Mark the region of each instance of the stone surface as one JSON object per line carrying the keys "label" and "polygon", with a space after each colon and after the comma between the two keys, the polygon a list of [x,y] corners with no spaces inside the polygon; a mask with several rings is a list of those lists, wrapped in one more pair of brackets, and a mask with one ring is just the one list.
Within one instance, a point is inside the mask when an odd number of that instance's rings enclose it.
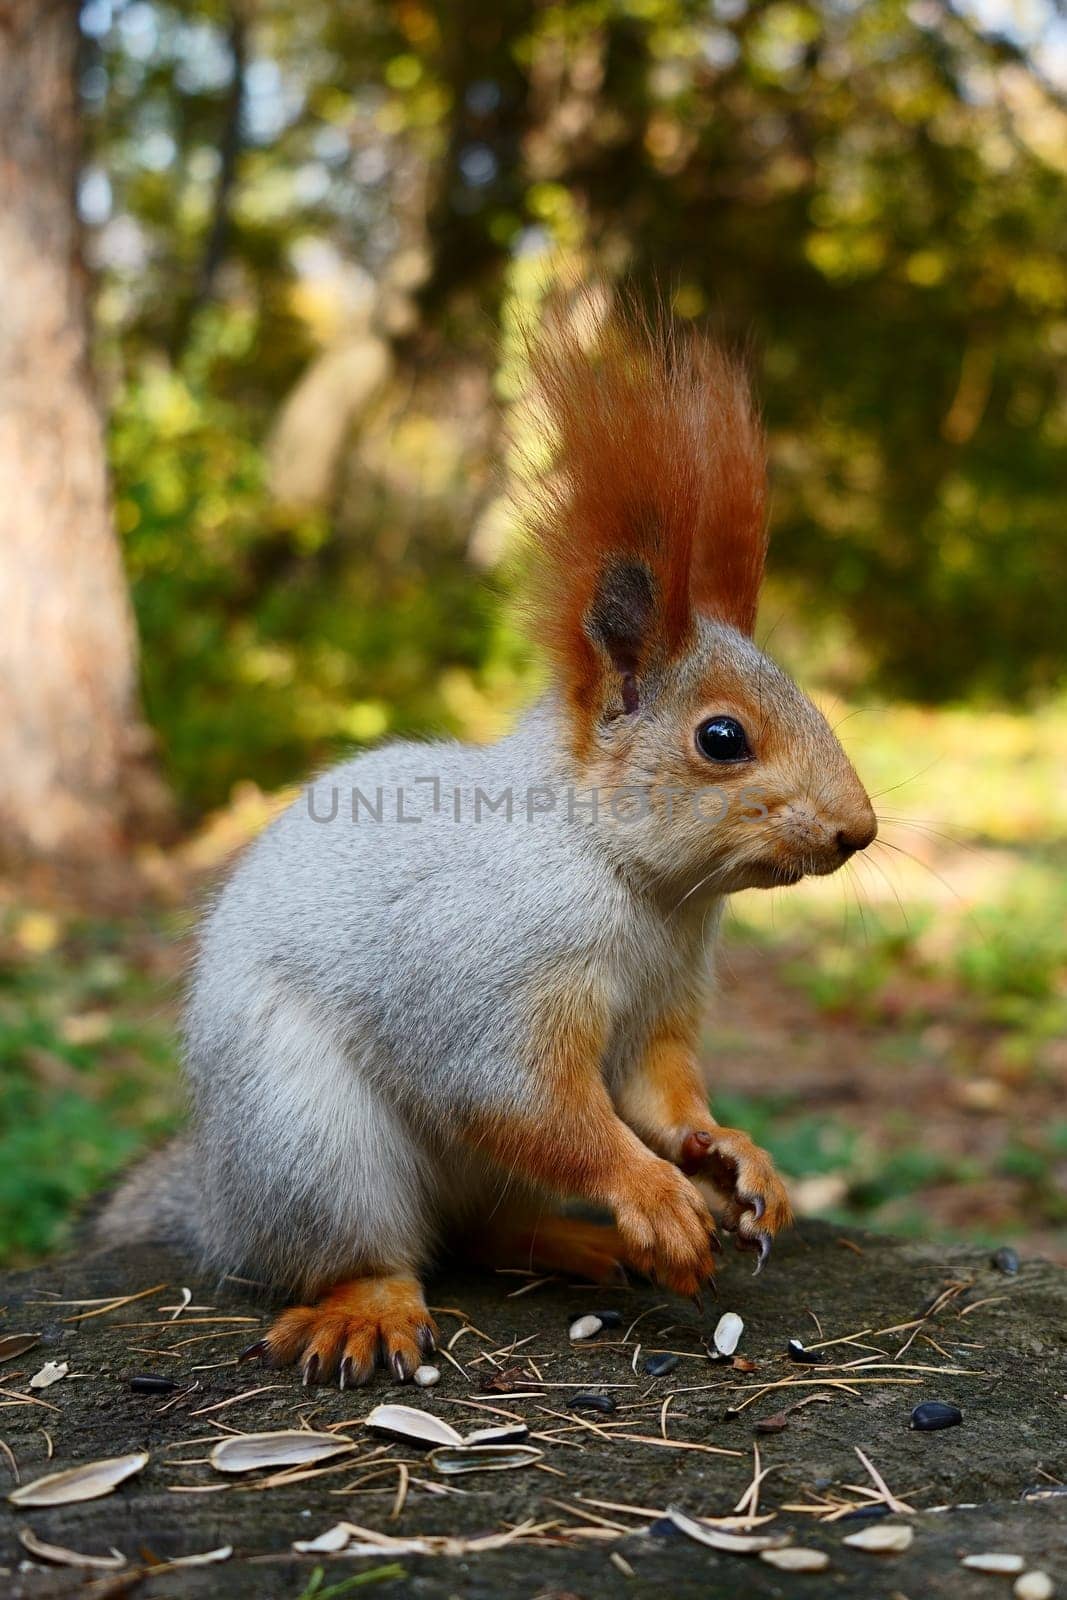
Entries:
{"label": "stone surface", "polygon": [[[1067,1594],[1067,1496],[1024,1501],[1024,1490],[1067,1480],[1067,1273],[1026,1258],[1014,1278],[994,1270],[985,1251],[913,1244],[808,1224],[780,1244],[759,1279],[733,1252],[704,1311],[647,1287],[604,1290],[550,1282],[516,1296],[526,1277],[445,1272],[429,1294],[452,1354],[435,1389],[398,1391],[381,1378],[368,1390],[301,1389],[295,1374],[234,1365],[234,1354],[256,1338],[270,1308],[245,1285],[204,1281],[180,1260],[155,1251],[110,1252],[7,1275],[0,1287],[0,1333],[41,1332],[40,1346],[0,1366],[0,1430],[24,1481],[79,1462],[141,1449],[151,1453],[147,1468],[106,1499],[49,1510],[22,1510],[0,1500],[0,1593],[21,1597],[134,1595],[299,1600],[322,1566],[321,1590],[395,1559],[404,1575],[350,1591],[432,1597],[719,1596],[993,1597],[1010,1593],[1010,1581],[962,1569],[960,1557],[988,1549],[1020,1553]],[[544,1452],[540,1467],[443,1480],[419,1451],[373,1438],[360,1423],[372,1405],[392,1397],[441,1415],[463,1432],[496,1420],[484,1405],[526,1417]],[[752,1477],[754,1443],[766,1469],[759,1507],[779,1514],[767,1527],[829,1554],[830,1568],[814,1575],[779,1572],[754,1557],[720,1554],[673,1532],[570,1534],[600,1517],[626,1528],[646,1529],[669,1504],[701,1517],[729,1515]],[[345,1426],[355,1451],[301,1481],[275,1488],[221,1478],[205,1460],[219,1425],[253,1431],[301,1426]],[[297,1556],[291,1546],[345,1520],[396,1536],[496,1533],[527,1520],[552,1525],[540,1542],[463,1555]],[[894,1494],[915,1509],[913,1547],[901,1556],[873,1556],[841,1542],[861,1521],[821,1521],[797,1509],[822,1497],[863,1498],[844,1486],[872,1484],[855,1450],[863,1450]],[[892,1357],[915,1330],[862,1334],[912,1321],[939,1291],[966,1282],[924,1326],[900,1360],[929,1368],[964,1367],[967,1373],[853,1370],[854,1394],[829,1385],[850,1373],[789,1364],[785,1345],[853,1334]],[[115,1546],[130,1562],[121,1573],[88,1572],[31,1561],[16,1539],[21,1527],[50,1543],[101,1556]],[[759,1363],[754,1374],[708,1363],[703,1350],[722,1311],[737,1310],[746,1323],[738,1354]],[[909,1431],[908,1414],[920,1399],[946,1399],[963,1409],[963,1426],[934,1434]],[[544,1381],[530,1399],[482,1392],[494,1366],[508,1368],[527,1360]],[[573,1317],[607,1306],[623,1311],[623,1327],[579,1346],[566,1338]],[[620,1406],[614,1416],[567,1415],[568,1395],[609,1385]],[[230,1544],[235,1555],[223,1565],[149,1572],[150,1564]],[[166,1285],[119,1309],[71,1323],[82,1308],[58,1302],[134,1293]],[[784,1432],[755,1435],[752,1423],[809,1394],[832,1395],[793,1413]],[[175,1396],[130,1392],[130,1374],[165,1373],[181,1381]],[[655,1381],[641,1371],[642,1360],[657,1349],[681,1352],[679,1369]],[[48,1360],[70,1362],[69,1376],[37,1393],[28,1380]],[[757,1391],[751,1385],[791,1378],[806,1386],[774,1390],[731,1418],[725,1412]],[[624,1432],[656,1438],[739,1452],[720,1455],[618,1438]],[[840,1364],[875,1352],[844,1344],[831,1352]],[[406,1501],[393,1517],[401,1462],[408,1462]],[[582,1505],[583,1497],[637,1508],[633,1513]],[[183,1285],[193,1290],[193,1305],[172,1319]],[[259,1388],[262,1392],[205,1415],[205,1409]],[[0,1481],[11,1487],[11,1465],[2,1458]]]}

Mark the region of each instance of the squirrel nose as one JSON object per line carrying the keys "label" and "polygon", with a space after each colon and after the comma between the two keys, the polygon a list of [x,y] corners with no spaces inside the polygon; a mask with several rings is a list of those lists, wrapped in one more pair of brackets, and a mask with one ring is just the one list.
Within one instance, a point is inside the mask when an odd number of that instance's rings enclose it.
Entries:
{"label": "squirrel nose", "polygon": [[847,859],[856,853],[866,848],[877,837],[877,823],[872,815],[861,823],[840,829],[836,832],[836,843],[843,859]]}

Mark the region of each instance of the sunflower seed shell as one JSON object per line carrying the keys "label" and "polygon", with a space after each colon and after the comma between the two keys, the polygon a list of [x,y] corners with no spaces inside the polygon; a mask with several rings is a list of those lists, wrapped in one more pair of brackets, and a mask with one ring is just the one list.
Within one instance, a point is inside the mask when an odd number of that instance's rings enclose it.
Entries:
{"label": "sunflower seed shell", "polygon": [[28,1552],[37,1559],[60,1565],[110,1571],[117,1570],[125,1566],[127,1557],[113,1547],[110,1556],[96,1556],[82,1553],[41,1540],[30,1527],[18,1530],[19,1541]]}
{"label": "sunflower seed shell", "polygon": [[431,1446],[461,1446],[464,1438],[444,1420],[416,1408],[397,1404],[384,1404],[374,1408],[365,1420],[365,1425],[373,1431],[388,1434],[409,1443]]}
{"label": "sunflower seed shell", "polygon": [[118,1457],[99,1460],[47,1475],[14,1490],[8,1496],[10,1503],[30,1507],[56,1506],[95,1499],[111,1493],[124,1480],[142,1470],[149,1458],[148,1452],[138,1452]]}
{"label": "sunflower seed shell", "polygon": [[789,1535],[744,1535],[712,1527],[687,1515],[676,1508],[668,1507],[664,1518],[679,1531],[698,1542],[721,1551],[737,1554],[760,1554],[782,1548],[789,1543]]}
{"label": "sunflower seed shell", "polygon": [[40,1340],[40,1333],[31,1334],[11,1334],[0,1337],[0,1363],[14,1359],[36,1345]]}
{"label": "sunflower seed shell", "polygon": [[1034,1569],[1021,1575],[1013,1586],[1013,1593],[1017,1600],[1052,1600],[1054,1590],[1051,1578],[1043,1571]]}
{"label": "sunflower seed shell", "polygon": [[447,1476],[476,1472],[509,1470],[531,1466],[542,1457],[542,1452],[532,1446],[518,1445],[471,1445],[461,1444],[457,1446],[442,1446],[431,1452],[429,1459],[436,1471]]}
{"label": "sunflower seed shell", "polygon": [[518,1421],[476,1430],[466,1435],[463,1442],[468,1446],[474,1446],[490,1444],[506,1444],[519,1443],[528,1437],[529,1431],[526,1422]]}
{"label": "sunflower seed shell", "polygon": [[315,1463],[355,1448],[353,1441],[343,1435],[297,1430],[281,1430],[272,1432],[230,1435],[214,1446],[209,1458],[216,1470],[226,1473],[241,1473],[266,1468]]}
{"label": "sunflower seed shell", "polygon": [[576,1319],[569,1327],[569,1337],[572,1342],[583,1341],[595,1337],[602,1329],[604,1325],[599,1316],[589,1314]]}
{"label": "sunflower seed shell", "polygon": [[992,1574],[1007,1575],[1022,1574],[1025,1564],[1024,1558],[1018,1554],[996,1552],[974,1554],[963,1558],[961,1564],[968,1569]]}
{"label": "sunflower seed shell", "polygon": [[744,1329],[744,1322],[738,1314],[726,1311],[719,1320],[714,1331],[713,1338],[714,1347],[719,1356],[728,1357],[734,1355]]}
{"label": "sunflower seed shell", "polygon": [[760,1551],[760,1559],[781,1571],[798,1572],[813,1572],[825,1570],[830,1564],[829,1557],[822,1551],[795,1546],[790,1546],[785,1548]]}
{"label": "sunflower seed shell", "polygon": [[906,1524],[889,1524],[879,1523],[860,1530],[845,1537],[843,1543],[850,1547],[874,1553],[900,1553],[910,1548],[914,1538],[914,1530]]}

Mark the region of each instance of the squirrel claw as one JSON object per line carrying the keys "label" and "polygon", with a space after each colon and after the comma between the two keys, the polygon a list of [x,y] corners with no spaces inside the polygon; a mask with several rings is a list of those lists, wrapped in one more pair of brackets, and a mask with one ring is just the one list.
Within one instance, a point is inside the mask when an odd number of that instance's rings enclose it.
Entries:
{"label": "squirrel claw", "polygon": [[705,1130],[694,1130],[684,1138],[679,1164],[683,1172],[690,1176],[700,1172],[709,1155],[712,1143],[712,1134]]}
{"label": "squirrel claw", "polygon": [[238,1356],[237,1360],[239,1365],[258,1357],[262,1360],[269,1350],[267,1338],[261,1338],[248,1347]]}
{"label": "squirrel claw", "polygon": [[416,1337],[420,1351],[425,1357],[433,1354],[436,1349],[436,1341],[433,1329],[427,1324],[421,1324],[417,1330]]}
{"label": "squirrel claw", "polygon": [[758,1237],[758,1258],[753,1270],[753,1276],[759,1274],[771,1251],[772,1239],[768,1233],[761,1233]]}
{"label": "squirrel claw", "polygon": [[313,1352],[302,1366],[302,1385],[307,1388],[316,1382],[320,1364],[319,1356]]}

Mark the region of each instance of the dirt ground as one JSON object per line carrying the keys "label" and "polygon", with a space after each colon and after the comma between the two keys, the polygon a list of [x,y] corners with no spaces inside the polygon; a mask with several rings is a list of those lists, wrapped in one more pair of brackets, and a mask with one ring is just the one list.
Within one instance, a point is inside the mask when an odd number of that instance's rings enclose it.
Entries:
{"label": "dirt ground", "polygon": [[[345,1593],[356,1574],[385,1570],[367,1590],[427,1597],[530,1597],[805,1595],[1008,1600],[1012,1580],[962,1568],[962,1556],[991,1551],[1015,1553],[1067,1586],[1067,1440],[1067,1273],[1035,1258],[1007,1275],[975,1248],[908,1243],[808,1222],[780,1244],[759,1279],[732,1253],[703,1312],[649,1287],[595,1289],[519,1276],[446,1272],[430,1289],[449,1352],[436,1388],[399,1392],[380,1377],[370,1392],[300,1387],[295,1374],[235,1365],[235,1352],[255,1340],[269,1310],[245,1285],[198,1281],[183,1261],[147,1249],[85,1256],[6,1276],[0,1286],[0,1334],[39,1333],[39,1345],[6,1361],[0,1374],[0,1477],[8,1484],[98,1458],[146,1450],[148,1464],[108,1498],[46,1510],[3,1505],[0,1550],[4,1592],[14,1600],[120,1596],[286,1600]],[[422,1450],[376,1437],[362,1423],[372,1405],[390,1399],[415,1404],[465,1430],[508,1416],[524,1419],[541,1457],[522,1469],[443,1479]],[[830,1558],[823,1572],[783,1574],[754,1555],[721,1554],[661,1524],[669,1505],[701,1518],[731,1516],[752,1481],[759,1449],[759,1532],[782,1533]],[[350,1438],[353,1449],[318,1469],[225,1478],[206,1459],[224,1433],[306,1426]],[[403,1548],[365,1556],[295,1554],[292,1547],[343,1520],[399,1540],[444,1534],[461,1540],[525,1530],[503,1549],[429,1554]],[[875,1523],[860,1512],[888,1493],[901,1507],[888,1519],[915,1529],[908,1552],[880,1557],[844,1545],[845,1536]],[[17,1537],[26,1528],[44,1542],[100,1557],[114,1547],[128,1559],[118,1572],[85,1571],[29,1558]],[[731,1309],[745,1320],[739,1353],[753,1370],[709,1362],[706,1347],[719,1315]],[[933,1398],[960,1406],[963,1425],[933,1433],[909,1429],[912,1406]],[[622,1324],[581,1345],[567,1339],[571,1317],[600,1308],[618,1309]],[[822,1367],[789,1361],[787,1339],[816,1344],[848,1336],[859,1342],[829,1344]],[[219,1565],[152,1569],[154,1564],[230,1545],[234,1553]],[[607,1417],[568,1408],[578,1390],[613,1395],[618,1409]],[[171,1395],[133,1393],[131,1373],[167,1374],[179,1383]],[[28,1380],[48,1360],[70,1363],[66,1377],[33,1391]],[[650,1353],[678,1352],[678,1367],[659,1379],[642,1370]],[[804,1398],[782,1431],[756,1433],[753,1424]],[[107,1310],[107,1297],[142,1296]]]}
{"label": "dirt ground", "polygon": [[[771,954],[727,933],[703,1040],[715,1108],[716,1095],[740,1096],[747,1121],[754,1103],[774,1107],[759,1134],[794,1177],[787,1141],[790,1121],[799,1115],[856,1144],[851,1156],[793,1192],[798,1211],[870,1217],[878,1227],[934,1235],[1013,1241],[1067,1266],[1067,1240],[1063,1196],[1067,1191],[1067,1164],[1062,1153],[1041,1154],[1041,1137],[1063,1125],[1064,1067],[1058,1060],[1054,1071],[986,1076],[983,1061],[1000,1046],[1001,1033],[975,1020],[967,997],[932,991],[921,999],[930,1013],[920,1026],[907,1017],[921,985],[906,973],[870,1016],[857,1009],[821,1009],[794,980],[789,945]],[[869,1210],[862,1205],[866,1168],[874,1194]]]}

